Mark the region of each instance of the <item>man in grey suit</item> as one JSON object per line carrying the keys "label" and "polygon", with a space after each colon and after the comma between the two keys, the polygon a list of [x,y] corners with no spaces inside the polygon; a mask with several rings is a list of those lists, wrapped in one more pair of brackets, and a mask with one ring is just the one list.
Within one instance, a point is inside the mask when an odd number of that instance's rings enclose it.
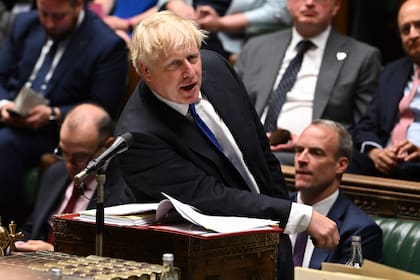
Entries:
{"label": "man in grey suit", "polygon": [[[376,87],[379,74],[381,70],[381,55],[377,49],[338,33],[331,27],[332,18],[336,15],[340,7],[339,0],[288,0],[287,4],[293,20],[293,28],[256,37],[250,40],[244,47],[235,66],[262,121],[264,123],[272,94],[279,84],[284,73],[297,52],[296,48],[298,43],[303,40],[310,40],[313,44],[303,56],[302,66],[298,72],[296,81],[290,90],[286,92],[286,99],[277,118],[277,127],[290,131],[290,139],[284,143],[272,143],[271,148],[284,164],[293,164],[293,149],[297,137],[312,120],[320,118],[333,120],[340,123],[350,131],[364,113]],[[272,131],[266,131],[270,137]]]}

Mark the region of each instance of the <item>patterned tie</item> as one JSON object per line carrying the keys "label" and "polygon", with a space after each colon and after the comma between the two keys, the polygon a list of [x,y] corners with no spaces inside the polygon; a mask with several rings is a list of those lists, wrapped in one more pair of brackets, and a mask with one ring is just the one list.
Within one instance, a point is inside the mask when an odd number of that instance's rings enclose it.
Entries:
{"label": "patterned tie", "polygon": [[196,106],[192,103],[193,104],[189,104],[189,111],[194,120],[196,124],[199,128],[204,134],[213,144],[215,146],[216,146],[219,151],[223,153],[223,149],[218,142],[216,138],[209,128],[208,127],[199,116],[196,112],[195,107]]}
{"label": "patterned tie", "polygon": [[302,63],[304,54],[308,49],[314,45],[311,41],[305,40],[301,40],[297,45],[297,52],[296,56],[292,59],[289,65],[285,71],[279,84],[276,90],[273,92],[269,101],[269,109],[264,123],[265,131],[270,132],[276,130],[277,126],[277,119],[283,105],[286,99],[286,95],[292,88],[295,82]]}
{"label": "patterned tie", "polygon": [[52,42],[50,47],[47,53],[44,58],[44,60],[40,68],[37,73],[35,78],[32,82],[31,88],[35,91],[38,92],[44,92],[46,89],[46,77],[52,65],[57,48],[58,43],[54,42]]}
{"label": "patterned tie", "polygon": [[[64,209],[61,213],[72,213],[74,210],[74,208],[78,199],[80,195],[80,193],[78,188],[73,182],[72,184],[72,192],[71,196],[66,205]],[[54,232],[52,227],[50,227],[49,230],[47,240],[48,243],[53,244],[54,244],[55,238]]]}
{"label": "patterned tie", "polygon": [[420,80],[420,67],[417,67],[414,75],[413,84],[411,89],[409,93],[404,96],[401,100],[399,104],[400,119],[394,128],[391,135],[392,144],[395,145],[402,141],[406,139],[407,130],[410,125],[414,120],[414,115],[409,108],[410,103],[414,97],[416,95]]}
{"label": "patterned tie", "polygon": [[297,266],[302,266],[302,264],[306,247],[307,240],[308,238],[308,234],[305,232],[301,232],[297,234],[297,235],[294,248],[293,257],[294,265]]}
{"label": "patterned tie", "polygon": [[66,206],[62,212],[63,213],[73,213],[74,208],[76,203],[79,198],[80,195],[78,187],[73,183],[72,184],[72,193],[70,198]]}

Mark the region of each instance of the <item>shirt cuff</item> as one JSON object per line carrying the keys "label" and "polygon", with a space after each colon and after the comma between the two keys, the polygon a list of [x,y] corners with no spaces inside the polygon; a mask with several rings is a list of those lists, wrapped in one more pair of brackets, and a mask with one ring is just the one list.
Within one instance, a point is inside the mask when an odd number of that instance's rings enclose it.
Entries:
{"label": "shirt cuff", "polygon": [[383,147],[379,144],[375,142],[370,141],[366,141],[362,143],[360,152],[365,154],[371,150],[372,148],[376,148],[383,149]]}
{"label": "shirt cuff", "polygon": [[6,99],[0,100],[0,111],[3,106],[4,105],[9,102],[11,102],[9,100]]}
{"label": "shirt cuff", "polygon": [[310,206],[293,202],[292,204],[290,213],[288,221],[284,229],[284,233],[289,234],[305,231],[309,225],[312,215],[312,207]]}

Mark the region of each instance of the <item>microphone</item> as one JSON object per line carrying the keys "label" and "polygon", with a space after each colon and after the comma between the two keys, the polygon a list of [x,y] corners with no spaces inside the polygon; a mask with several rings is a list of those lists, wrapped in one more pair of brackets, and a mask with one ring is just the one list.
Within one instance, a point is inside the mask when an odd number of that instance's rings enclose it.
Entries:
{"label": "microphone", "polygon": [[106,162],[118,154],[125,152],[133,142],[133,135],[129,132],[117,137],[111,146],[95,159],[90,161],[87,165],[86,168],[74,176],[75,185],[80,186],[88,175],[99,170],[99,169],[103,167]]}

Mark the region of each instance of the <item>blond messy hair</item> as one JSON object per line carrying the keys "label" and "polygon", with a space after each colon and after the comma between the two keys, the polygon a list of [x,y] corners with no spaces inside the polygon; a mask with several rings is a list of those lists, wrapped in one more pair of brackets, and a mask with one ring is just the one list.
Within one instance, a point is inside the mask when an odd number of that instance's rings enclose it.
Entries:
{"label": "blond messy hair", "polygon": [[134,30],[130,47],[131,60],[134,67],[139,74],[138,65],[141,63],[150,68],[156,60],[163,55],[166,57],[171,50],[187,48],[194,44],[200,49],[202,43],[207,36],[207,32],[205,30],[201,30],[195,22],[177,15],[169,11],[162,11],[149,16],[142,21]]}

